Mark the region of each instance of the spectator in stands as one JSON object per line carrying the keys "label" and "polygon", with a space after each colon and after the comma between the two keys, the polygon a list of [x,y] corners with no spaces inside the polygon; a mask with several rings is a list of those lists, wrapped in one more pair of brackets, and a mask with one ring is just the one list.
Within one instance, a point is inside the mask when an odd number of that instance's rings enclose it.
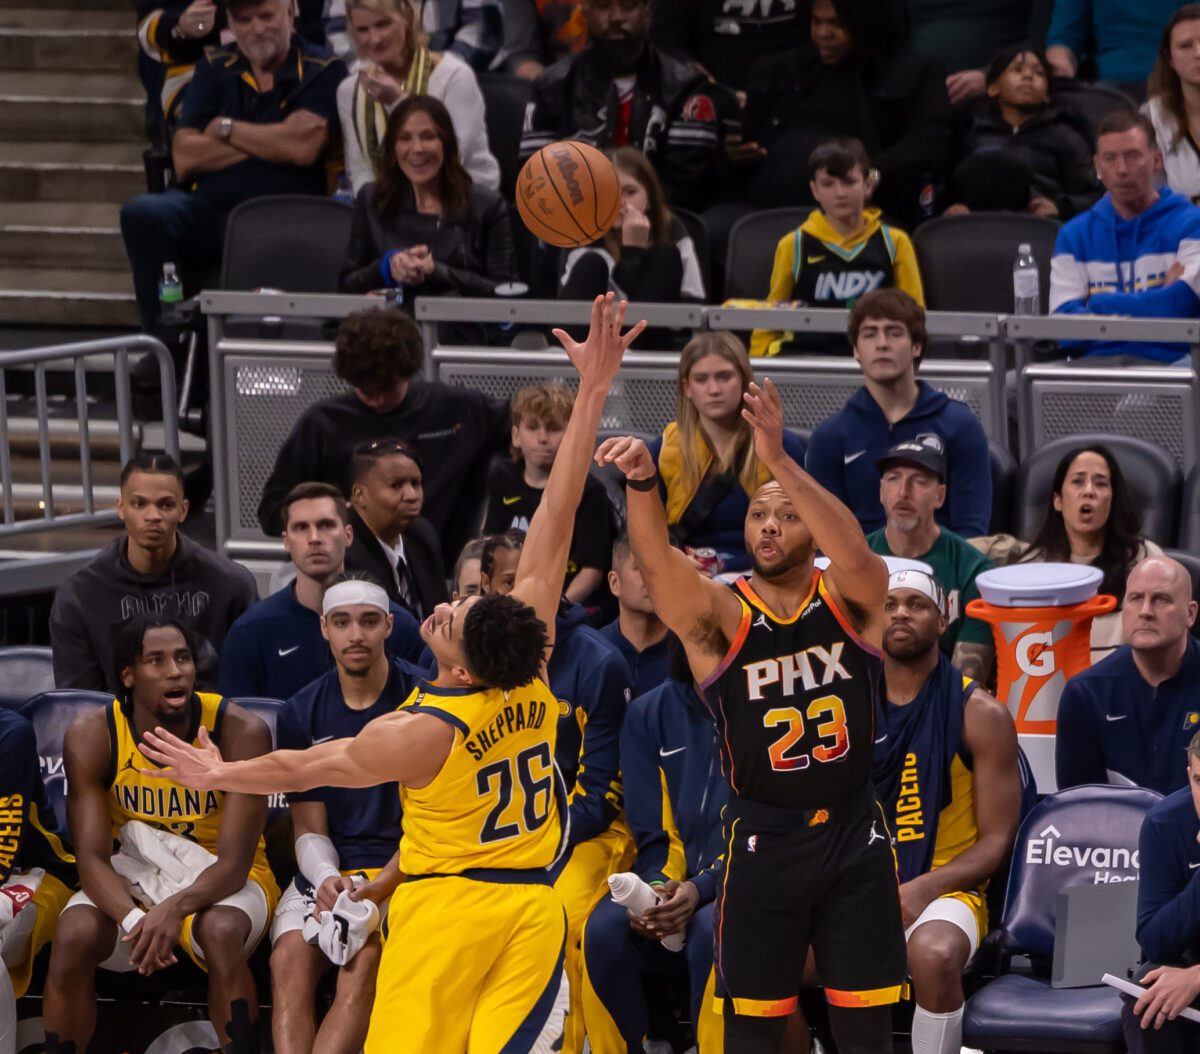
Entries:
{"label": "spectator in stands", "polygon": [[618,604],[618,616],[599,631],[620,652],[630,670],[634,697],[639,697],[663,684],[667,676],[669,646],[669,631],[654,610],[627,536],[622,533],[613,545],[608,584]]}
{"label": "spectator in stands", "polygon": [[455,566],[452,578],[451,600],[455,601],[480,594],[482,590],[481,577],[482,555],[486,539],[478,538],[467,543],[460,554]]}
{"label": "spectator in stands", "polygon": [[1200,911],[1197,901],[1200,875],[1200,731],[1193,733],[1186,752],[1187,785],[1154,805],[1143,820],[1139,839],[1138,942],[1148,962],[1134,979],[1150,990],[1136,1001],[1125,996],[1123,1019],[1126,1047],[1133,1054],[1180,1054],[1200,1048],[1200,1025],[1178,1019],[1179,1012],[1200,997]]}
{"label": "spectator in stands", "polygon": [[[213,694],[195,692],[195,652],[188,627],[175,618],[140,616],[123,626],[108,658],[121,673],[117,699],[78,718],[66,731],[63,749],[69,821],[82,887],[63,908],[52,949],[43,1005],[47,1054],[86,1051],[96,1024],[96,969],[151,975],[176,963],[176,946],[207,970],[210,1020],[222,1051],[252,1051],[259,1002],[248,960],[268,926],[279,892],[268,864],[262,836],[268,801],[257,795],[188,790],[180,783],[143,774],[152,764],[141,751],[141,732],[162,727],[192,743],[205,743],[196,733],[202,727],[227,759],[247,759],[271,752],[271,733],[259,718]],[[165,857],[175,866],[156,868],[151,861]]]}
{"label": "spectator in stands", "polygon": [[141,51],[138,57],[139,76],[147,92],[147,120],[149,137],[153,143],[165,142],[167,134],[172,130],[187,86],[206,47],[219,45],[226,22],[224,10],[213,0],[193,0],[189,3],[176,2],[165,6],[160,0],[140,0],[135,4],[138,14],[137,36]]}
{"label": "spectator in stands", "polygon": [[[706,574],[747,570],[752,564],[744,542],[745,520],[752,494],[771,477],[755,455],[752,430],[742,416],[743,398],[754,375],[745,347],[733,333],[714,331],[697,335],[686,345],[680,357],[676,417],[649,447],[659,472],[668,521],[678,541]],[[799,461],[803,456],[803,444],[793,433],[784,431],[784,445],[789,456]],[[696,555],[701,550],[712,550],[711,554]]]}
{"label": "spectator in stands", "polygon": [[871,0],[813,0],[809,44],[758,63],[747,80],[746,137],[767,150],[753,182],[750,199],[758,206],[807,204],[811,199],[808,185],[796,178],[817,146],[833,136],[861,140],[881,175],[873,198],[887,216],[905,227],[930,214],[934,185],[942,179],[951,154],[951,119],[943,69],[906,49],[898,6]]}
{"label": "spectator in stands", "polygon": [[907,570],[891,574],[884,612],[883,650],[885,701],[876,731],[873,779],[895,845],[903,917],[916,1005],[912,1026],[912,1049],[928,1054],[959,1054],[962,1046],[963,971],[989,928],[985,888],[995,872],[1010,856],[1018,825],[1022,798],[1016,730],[1009,710],[950,662],[938,644],[948,625],[942,584],[924,572]]}
{"label": "spectator in stands", "polygon": [[[301,483],[286,496],[281,513],[284,521],[283,544],[297,572],[293,582],[249,608],[229,629],[221,654],[219,692],[224,697],[261,697],[285,700],[332,668],[333,659],[321,631],[322,600],[327,589],[342,577],[346,552],[353,537],[345,502],[337,488],[323,482]],[[417,621],[409,611],[392,604],[393,629],[387,640],[388,653],[418,663],[424,651]]]}
{"label": "spectator in stands", "polygon": [[484,101],[473,70],[452,51],[434,52],[421,43],[417,28],[417,15],[412,0],[350,0],[347,6],[348,21],[360,67],[339,85],[337,94],[338,112],[343,131],[346,171],[356,195],[367,183],[380,179],[389,115],[402,101],[412,96],[429,96],[443,102],[453,125],[463,166],[476,186],[494,190],[499,189],[500,168],[488,145]]}
{"label": "spectator in stands", "polygon": [[337,135],[336,90],[346,75],[345,65],[294,35],[292,0],[228,0],[225,7],[234,44],[208,50],[197,63],[173,140],[173,159],[178,186],[132,199],[121,209],[121,225],[144,332],[155,332],[159,321],[158,284],[166,262],[175,262],[185,285],[194,284],[219,264],[226,215],[236,205],[251,198],[273,194],[324,194],[328,185],[323,159],[330,138]]}
{"label": "spectator in stands", "polygon": [[988,559],[962,537],[936,524],[935,513],[945,502],[946,461],[938,444],[917,439],[896,444],[877,462],[880,473],[880,500],[886,516],[885,526],[867,536],[868,545],[876,554],[919,560],[930,566],[945,595],[944,618],[946,625],[940,640],[943,652],[964,675],[982,684],[988,681],[994,656],[993,635],[989,626],[965,614],[966,605],[980,595],[975,583],[977,575],[990,567]]}
{"label": "spectator in stands", "polygon": [[369,575],[383,585],[390,598],[419,621],[427,618],[438,604],[448,602],[443,554],[435,529],[421,516],[423,499],[421,464],[413,447],[399,439],[379,439],[362,444],[354,449],[350,464],[352,542],[344,557],[348,571]]}
{"label": "spectator in stands", "polygon": [[1059,789],[1093,782],[1142,786],[1165,795],[1186,785],[1187,771],[1179,764],[1180,754],[1200,725],[1200,642],[1189,634],[1197,614],[1190,575],[1182,565],[1166,556],[1153,556],[1138,564],[1129,575],[1122,616],[1126,644],[1103,660],[1067,681],[1058,708],[1056,742],[1056,776]]}
{"label": "spectator in stands", "polygon": [[347,317],[339,327],[333,364],[335,372],[353,391],[320,400],[303,412],[280,449],[258,508],[258,518],[266,535],[282,534],[281,504],[295,484],[315,479],[331,483],[347,495],[350,456],[355,446],[371,440],[397,437],[413,445],[422,464],[423,514],[440,534],[446,558],[454,560],[479,521],[479,497],[484,487],[484,475],[491,453],[507,445],[509,434],[508,405],[473,390],[417,379],[422,366],[423,348],[419,328],[407,314],[392,310],[367,310]]}
{"label": "spectator in stands", "polygon": [[736,128],[736,104],[731,92],[713,84],[694,66],[665,54],[648,39],[652,0],[581,0],[588,32],[588,45],[576,55],[561,59],[538,76],[527,111],[519,153],[522,161],[556,140],[575,138],[602,149],[629,145],[651,156],[671,203],[687,207],[702,206],[719,190],[725,137]]}
{"label": "spectator in stands", "polygon": [[[865,293],[881,288],[899,287],[923,307],[923,287],[912,242],[903,230],[884,224],[880,210],[865,208],[879,175],[871,167],[866,151],[858,140],[835,139],[819,145],[808,159],[809,186],[818,206],[803,224],[782,237],[777,244],[767,300],[777,302],[793,302],[810,307],[847,308]],[[789,351],[843,351],[845,342],[836,334],[794,334],[760,330],[754,332],[749,350],[752,357],[772,356]]]}
{"label": "spectator in stands", "polygon": [[363,293],[382,288],[398,289],[405,305],[418,295],[492,296],[498,284],[516,279],[517,274],[508,209],[497,191],[475,186],[459,161],[457,142],[448,112],[440,102],[427,96],[413,96],[400,103],[390,116],[383,143],[378,182],[365,184],[356,196],[354,220],[340,283],[343,292]]}
{"label": "spectator in stands", "polygon": [[[722,876],[724,847],[721,814],[731,792],[721,773],[714,720],[691,675],[681,648],[675,645],[671,679],[632,701],[620,737],[620,756],[628,823],[637,847],[632,873],[657,889],[663,901],[640,916],[633,916],[607,894],[589,913],[584,934],[586,969],[582,999],[583,1017],[593,1051],[640,1050],[650,1027],[647,978],[657,986],[679,975],[688,983],[690,1015],[701,1050],[722,1049],[721,1021],[704,995],[713,966],[713,911],[716,888]],[[686,936],[682,955],[666,951],[658,942],[677,932]]]}
{"label": "spectator in stands", "polygon": [[196,682],[203,688],[216,688],[219,656],[229,627],[257,600],[257,588],[251,572],[190,540],[178,529],[188,514],[182,470],[169,455],[143,453],[132,458],[122,469],[117,511],[126,529],[57,590],[51,612],[50,631],[56,687],[102,691],[118,691],[120,670],[113,662],[113,633],[136,616],[167,612],[181,619],[196,635]]}
{"label": "spectator in stands", "polygon": [[1102,192],[1095,173],[1090,125],[1070,108],[1060,108],[1051,102],[1049,92],[1050,71],[1044,56],[1022,43],[1001,51],[988,68],[986,96],[959,111],[962,116],[948,214],[976,211],[1015,211],[1065,220],[1093,206]]}
{"label": "spectator in stands", "polygon": [[587,42],[587,28],[581,0],[502,0],[504,23],[503,68],[507,72],[527,80],[534,80],[549,66],[582,50]]}
{"label": "spectator in stands", "polygon": [[852,510],[866,533],[885,526],[876,461],[897,443],[914,440],[939,449],[945,461],[946,502],[936,512],[936,523],[967,539],[987,533],[992,503],[989,451],[983,427],[969,407],[915,378],[927,340],[924,311],[912,298],[898,289],[871,291],[856,302],[848,319],[848,336],[864,376],[864,383],[839,412],[816,427],[807,450],[806,470]]}
{"label": "spectator in stands", "polygon": [[[1067,452],[1056,466],[1052,484],[1051,501],[1041,525],[1029,546],[1008,555],[1009,562],[1065,562],[1091,565],[1105,572],[1098,592],[1115,596],[1120,606],[1125,595],[1127,578],[1133,567],[1149,557],[1163,555],[1159,545],[1140,535],[1140,518],[1135,500],[1115,458],[1105,446],[1078,447]],[[1091,634],[1092,664],[1112,653],[1123,641],[1122,617],[1119,609],[1093,620]]]}
{"label": "spectator in stands", "polygon": [[[525,532],[538,508],[574,405],[574,393],[562,384],[540,384],[519,389],[512,401],[511,458],[494,460],[488,473],[488,496],[483,528],[484,535],[498,534],[513,528]],[[576,514],[565,580],[565,597],[569,602],[586,604],[603,584],[609,568],[613,534],[614,514],[603,484],[596,477],[588,475]]]}
{"label": "spectator in stands", "polygon": [[1163,32],[1156,62],[1148,82],[1148,99],[1141,109],[1152,121],[1163,160],[1165,182],[1173,191],[1196,203],[1200,198],[1200,148],[1196,140],[1196,130],[1200,129],[1200,4],[1185,4],[1174,13]]}
{"label": "spectator in stands", "polygon": [[476,71],[488,70],[499,51],[503,36],[503,19],[500,0],[420,0],[422,9],[422,27],[429,40],[429,45],[434,51],[455,53]]}

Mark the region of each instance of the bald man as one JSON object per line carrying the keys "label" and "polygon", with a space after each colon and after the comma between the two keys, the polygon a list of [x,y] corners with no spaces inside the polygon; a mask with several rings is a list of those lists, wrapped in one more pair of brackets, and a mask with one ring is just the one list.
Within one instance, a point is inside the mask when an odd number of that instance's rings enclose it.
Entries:
{"label": "bald man", "polygon": [[1167,556],[1154,556],[1137,565],[1129,575],[1122,613],[1123,647],[1068,682],[1059,706],[1056,746],[1056,770],[1059,789],[1082,784],[1099,783],[1142,786],[1166,795],[1187,785],[1185,753],[1192,735],[1200,728],[1200,643],[1189,632],[1197,617],[1197,602],[1192,598],[1191,577],[1182,565]]}

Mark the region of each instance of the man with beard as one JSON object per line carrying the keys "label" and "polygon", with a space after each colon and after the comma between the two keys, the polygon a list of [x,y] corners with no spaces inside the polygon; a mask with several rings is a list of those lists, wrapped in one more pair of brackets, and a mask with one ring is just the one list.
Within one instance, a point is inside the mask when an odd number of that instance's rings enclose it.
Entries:
{"label": "man with beard", "polygon": [[912,1049],[920,1054],[958,1054],[961,1048],[964,998],[962,972],[986,932],[988,911],[984,893],[989,879],[1010,854],[1019,819],[1021,792],[1015,725],[1007,709],[951,663],[938,645],[947,621],[944,589],[935,578],[921,571],[903,570],[890,575],[883,634],[885,698],[875,740],[873,781],[895,841],[910,972],[917,1002],[912,1025]]}
{"label": "man with beard", "polygon": [[[753,574],[732,589],[698,575],[690,559],[671,548],[654,463],[642,441],[627,437],[607,440],[596,453],[599,463],[615,463],[628,478],[628,535],[656,612],[684,643],[692,671],[717,722],[724,771],[732,790],[726,824],[726,866],[715,922],[716,1003],[724,1018],[725,1048],[744,1054],[775,1054],[784,1038],[788,1017],[796,1007],[809,946],[824,985],[837,1049],[856,1054],[886,1054],[892,1050],[891,1005],[899,999],[907,963],[894,863],[886,822],[871,785],[872,745],[881,671],[880,644],[888,573],[848,509],[787,456],[783,444],[783,414],[778,392],[768,379],[763,388],[751,383],[743,413],[753,428],[756,455],[774,478],[754,492],[746,520],[744,540],[753,557]],[[831,561],[825,572],[813,566],[816,545]]]}
{"label": "man with beard", "polygon": [[726,136],[737,132],[736,101],[730,92],[710,82],[698,68],[667,55],[650,42],[651,0],[582,0],[589,44],[578,54],[564,58],[537,76],[526,114],[519,154],[522,161],[547,145],[562,139],[577,139],[602,149],[628,145],[643,151],[652,158],[672,203],[690,207],[704,206],[717,190]]}

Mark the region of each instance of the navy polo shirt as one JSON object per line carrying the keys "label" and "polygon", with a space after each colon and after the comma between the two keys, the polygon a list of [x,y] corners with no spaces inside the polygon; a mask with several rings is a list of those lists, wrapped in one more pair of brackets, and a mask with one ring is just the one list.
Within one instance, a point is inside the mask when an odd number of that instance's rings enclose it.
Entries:
{"label": "navy polo shirt", "polygon": [[1137,932],[1139,944],[1149,961],[1163,964],[1200,963],[1200,845],[1197,841],[1200,823],[1189,787],[1170,794],[1151,809],[1143,821],[1139,838],[1140,868]]}
{"label": "navy polo shirt", "polygon": [[597,631],[619,650],[629,669],[632,681],[632,696],[637,698],[662,685],[667,679],[669,634],[661,641],[640,652],[620,632],[619,619],[615,619]]}

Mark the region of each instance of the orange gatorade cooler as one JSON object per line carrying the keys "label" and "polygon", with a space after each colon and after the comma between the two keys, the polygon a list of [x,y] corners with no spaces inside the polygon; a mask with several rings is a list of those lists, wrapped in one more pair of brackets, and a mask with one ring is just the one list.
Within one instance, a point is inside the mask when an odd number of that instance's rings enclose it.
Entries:
{"label": "orange gatorade cooler", "polygon": [[992,625],[997,655],[997,696],[1012,712],[1020,742],[1033,770],[1040,793],[1056,791],[1054,748],[1058,703],[1067,680],[1091,664],[1090,633],[1093,618],[1113,611],[1118,603],[1113,596],[1096,594],[1103,577],[1101,570],[1085,565],[1050,563],[1028,563],[981,572],[976,581],[981,598],[968,603],[965,613]]}

